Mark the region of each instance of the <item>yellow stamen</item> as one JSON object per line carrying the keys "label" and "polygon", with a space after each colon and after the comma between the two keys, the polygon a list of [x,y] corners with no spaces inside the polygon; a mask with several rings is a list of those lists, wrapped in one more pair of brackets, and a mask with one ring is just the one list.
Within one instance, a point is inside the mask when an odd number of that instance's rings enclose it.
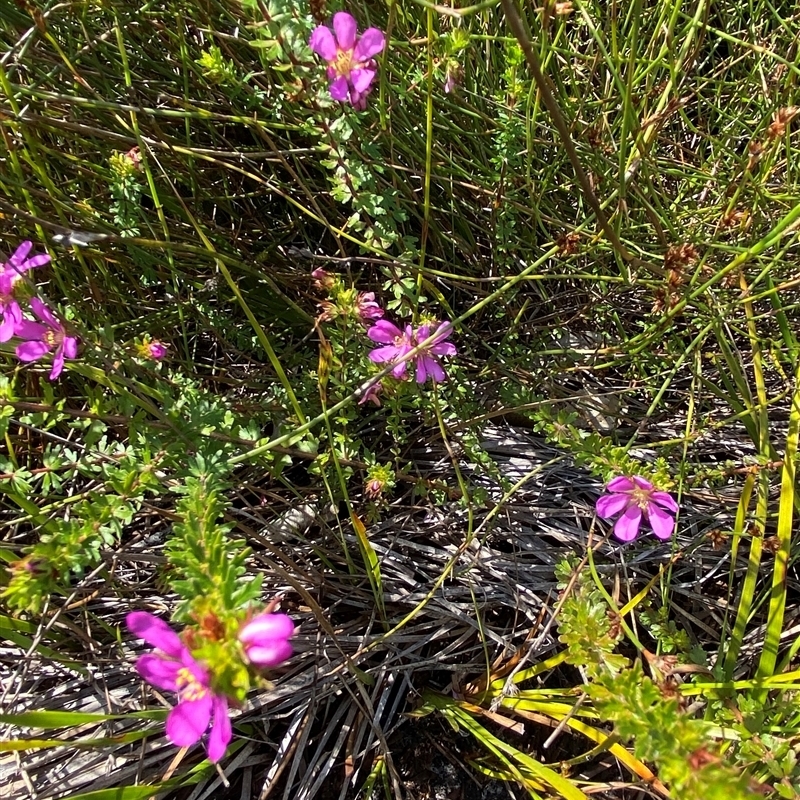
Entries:
{"label": "yellow stamen", "polygon": [[196,701],[208,694],[208,690],[199,682],[189,669],[184,667],[179,670],[176,676],[176,681],[181,699],[188,701]]}
{"label": "yellow stamen", "polygon": [[647,510],[650,503],[650,491],[639,487],[637,487],[630,492],[633,501],[642,511]]}
{"label": "yellow stamen", "polygon": [[339,49],[337,53],[334,65],[334,69],[339,76],[349,76],[352,66],[353,50],[343,50]]}

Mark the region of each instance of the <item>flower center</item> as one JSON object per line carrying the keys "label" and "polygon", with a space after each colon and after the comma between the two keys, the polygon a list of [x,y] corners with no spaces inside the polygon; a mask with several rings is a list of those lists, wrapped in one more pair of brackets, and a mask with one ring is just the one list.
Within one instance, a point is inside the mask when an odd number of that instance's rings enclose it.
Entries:
{"label": "flower center", "polygon": [[208,694],[208,689],[201,684],[188,668],[184,668],[179,669],[176,677],[176,681],[180,698],[186,701],[195,701],[200,699]]}
{"label": "flower center", "polygon": [[333,67],[336,73],[341,76],[349,77],[350,72],[353,67],[353,49],[347,50],[338,49]]}
{"label": "flower center", "polygon": [[42,341],[51,348],[60,346],[63,341],[64,335],[62,332],[50,329],[42,337]]}
{"label": "flower center", "polygon": [[644,511],[648,508],[650,501],[650,491],[648,490],[637,487],[629,493],[634,504]]}

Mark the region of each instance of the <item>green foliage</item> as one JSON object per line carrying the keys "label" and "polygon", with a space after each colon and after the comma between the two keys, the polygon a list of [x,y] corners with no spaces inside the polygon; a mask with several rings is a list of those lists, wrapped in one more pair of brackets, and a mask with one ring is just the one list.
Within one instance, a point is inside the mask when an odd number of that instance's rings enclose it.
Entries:
{"label": "green foliage", "polygon": [[184,484],[173,490],[182,496],[176,506],[176,512],[181,519],[174,527],[166,549],[170,567],[168,578],[170,585],[184,599],[175,612],[176,618],[184,620],[200,620],[211,611],[224,620],[226,614],[234,613],[258,600],[261,592],[261,577],[245,579],[246,571],[245,563],[248,551],[243,542],[229,538],[230,526],[218,524],[226,505],[222,493],[225,487],[221,479],[226,473],[226,462],[215,463],[197,455],[188,466],[189,474]]}
{"label": "green foliage", "polygon": [[[85,467],[97,472],[103,479],[102,488],[85,492],[85,499],[70,505],[68,519],[42,519],[44,531],[22,560],[12,566],[11,579],[2,596],[12,609],[38,612],[47,596],[54,592],[64,593],[71,577],[80,575],[99,564],[104,550],[111,548],[119,541],[125,528],[133,519],[147,494],[156,491],[159,484],[151,465],[143,464],[137,455],[130,451],[116,454],[113,461],[102,460],[97,464]],[[16,471],[4,481],[12,494],[30,494],[32,473]],[[41,479],[42,486],[53,489],[61,488],[61,481],[45,471]],[[44,460],[47,469],[58,470],[65,465],[59,456],[52,455]],[[74,462],[68,469],[76,469]]]}
{"label": "green foliage", "polygon": [[618,475],[638,475],[650,480],[662,491],[671,491],[674,486],[674,480],[671,476],[668,461],[664,458],[657,458],[654,463],[646,464],[630,455],[628,447],[617,444],[612,437],[589,431],[577,425],[577,415],[573,412],[563,410],[553,414],[550,408],[546,407],[536,411],[531,415],[535,421],[535,429],[543,433],[547,438],[573,454],[576,463],[587,468],[606,480]]}
{"label": "green foliage", "polygon": [[141,219],[140,205],[143,188],[139,177],[137,164],[130,154],[122,153],[113,153],[109,160],[112,176],[109,189],[112,201],[109,207],[115,228],[120,236],[127,237],[137,236],[140,232],[139,224]]}
{"label": "green foliage", "polygon": [[243,0],[242,5],[255,21],[254,30],[256,37],[252,43],[262,55],[265,61],[271,68],[282,71],[288,66],[296,66],[299,61],[307,61],[310,54],[307,42],[313,26],[310,17],[292,0],[268,0],[264,3],[257,0]]}
{"label": "green foliage", "polygon": [[619,624],[615,622],[604,598],[582,571],[570,586],[573,575],[571,565],[565,561],[558,564],[557,573],[560,588],[566,592],[559,617],[559,640],[568,647],[568,663],[582,666],[591,680],[608,673],[615,673],[629,665],[628,659],[614,652],[621,634]]}
{"label": "green foliage", "polygon": [[504,46],[504,68],[501,82],[494,99],[497,105],[497,133],[494,140],[494,150],[489,159],[495,172],[494,179],[498,188],[498,203],[502,203],[502,213],[497,214],[495,232],[497,253],[502,254],[503,261],[511,265],[512,244],[518,236],[517,229],[523,222],[515,207],[515,202],[527,197],[530,186],[526,181],[526,147],[527,129],[525,116],[520,111],[520,103],[529,88],[525,75],[525,59],[521,48],[517,42],[507,42]]}
{"label": "green foliage", "polygon": [[581,665],[590,681],[584,687],[600,719],[613,722],[615,734],[625,743],[632,743],[634,755],[639,759],[657,766],[659,777],[676,796],[690,800],[709,798],[746,798],[746,776],[725,763],[719,750],[711,741],[712,725],[685,712],[674,683],[657,684],[643,673],[640,660],[632,663],[614,651],[620,640],[621,628],[613,619],[601,592],[581,573],[575,578],[572,565],[562,561],[557,570],[566,592],[570,580],[572,588],[563,603],[559,620],[560,639],[568,648],[567,663]]}
{"label": "green foliage", "polygon": [[688,800],[718,800],[750,797],[745,776],[725,764],[709,741],[710,726],[683,713],[675,697],[665,697],[662,689],[643,673],[638,661],[633,666],[614,675],[607,673],[586,688],[601,718],[614,722],[616,732],[623,741],[632,743],[636,757],[658,765],[658,776],[676,796]]}
{"label": "green foliage", "polygon": [[399,202],[399,192],[380,177],[384,170],[380,163],[380,150],[366,139],[360,143],[360,148],[353,147],[358,140],[353,138],[356,131],[360,131],[360,114],[351,113],[338,116],[332,119],[324,118],[319,123],[319,131],[324,131],[327,138],[323,138],[320,147],[323,157],[320,163],[331,171],[331,195],[341,204],[348,205],[353,209],[347,221],[347,227],[363,235],[365,244],[371,249],[388,250],[402,241],[406,259],[414,259],[415,243],[413,237],[402,237],[398,226],[407,220],[407,215]]}
{"label": "green foliage", "polygon": [[237,82],[236,66],[229,60],[224,57],[220,48],[215,45],[210,45],[208,49],[202,53],[197,62],[205,78],[214,84],[235,86]]}
{"label": "green foliage", "polygon": [[729,743],[726,754],[726,760],[740,766],[759,783],[773,787],[777,797],[794,798],[800,790],[800,767],[794,733],[797,723],[797,692],[777,693],[765,703],[750,693],[740,692],[732,699],[710,701],[707,717],[722,727],[730,730],[736,738]]}
{"label": "green foliage", "polygon": [[660,606],[657,610],[643,609],[639,611],[639,618],[644,625],[659,644],[660,652],[666,654],[679,653],[689,655],[692,647],[688,634],[677,626],[674,620],[669,618],[669,609],[665,606]]}
{"label": "green foliage", "polygon": [[[169,383],[160,384],[162,413],[170,426],[147,426],[140,412],[131,413],[128,445],[122,445],[102,418],[130,411],[125,396],[94,392],[94,417],[71,419],[66,412],[55,409],[22,415],[21,420],[44,430],[65,424],[83,438],[81,448],[65,448],[58,442],[47,444],[42,456],[42,467],[31,470],[8,461],[0,462],[0,486],[43,528],[37,542],[25,548],[25,556],[12,565],[9,583],[1,595],[12,609],[38,612],[50,593],[68,594],[71,581],[100,565],[104,554],[117,545],[135,520],[146,498],[168,494],[167,474],[179,493],[203,477],[206,465],[217,482],[209,495],[209,508],[221,513],[220,481],[227,476],[227,455],[233,451],[233,438],[256,439],[259,428],[251,420],[246,424],[237,418],[223,399],[206,393],[194,381],[174,375]],[[238,572],[227,572],[227,561],[220,554],[220,578],[227,591],[228,608],[240,608],[252,597],[248,582],[237,583]],[[91,480],[94,487],[75,497],[65,494],[79,476]],[[45,492],[51,500],[46,514],[27,498]],[[236,551],[236,545],[227,545],[219,535],[214,540],[214,547]],[[214,530],[211,520],[191,518],[191,525],[207,524],[209,534]],[[14,396],[6,383],[6,407],[13,412]],[[198,454],[187,460],[187,444]],[[179,559],[181,551],[178,546],[174,556]],[[245,557],[239,553],[237,564]]]}

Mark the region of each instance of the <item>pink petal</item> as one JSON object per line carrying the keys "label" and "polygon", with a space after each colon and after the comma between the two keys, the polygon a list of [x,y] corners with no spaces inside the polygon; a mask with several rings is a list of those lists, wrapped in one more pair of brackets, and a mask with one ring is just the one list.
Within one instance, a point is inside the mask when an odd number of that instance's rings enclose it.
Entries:
{"label": "pink petal", "polygon": [[139,657],[135,666],[136,670],[143,679],[157,688],[169,691],[178,691],[177,675],[182,666],[178,661],[169,660],[160,655],[154,654],[146,654]]}
{"label": "pink petal", "polygon": [[9,341],[14,336],[15,328],[15,319],[6,311],[3,317],[3,321],[0,324],[0,344]]}
{"label": "pink petal", "polygon": [[350,80],[354,88],[359,95],[367,92],[376,76],[376,71],[371,69],[353,69],[350,73]]}
{"label": "pink petal", "polygon": [[51,372],[49,376],[49,380],[53,381],[58,378],[63,370],[64,364],[64,349],[62,345],[61,347],[57,348],[53,362]]}
{"label": "pink petal", "polygon": [[129,630],[140,638],[144,639],[147,643],[173,658],[180,658],[187,649],[173,629],[161,619],[147,612],[141,611],[133,611],[126,616],[126,624]]}
{"label": "pink petal", "polygon": [[50,351],[50,346],[40,341],[29,341],[19,344],[16,348],[16,355],[19,360],[25,362],[31,362],[40,359]]}
{"label": "pink petal", "polygon": [[428,375],[426,365],[423,357],[419,356],[416,360],[416,379],[417,383],[422,384],[426,382]]}
{"label": "pink petal", "polygon": [[51,261],[51,257],[47,254],[38,254],[27,260],[21,267],[26,271],[46,264]]}
{"label": "pink petal", "polygon": [[224,756],[228,745],[232,738],[232,728],[228,713],[228,704],[226,698],[218,695],[213,697],[213,722],[209,736],[207,751],[209,760],[216,763]]}
{"label": "pink petal", "polygon": [[407,346],[390,345],[374,349],[368,355],[369,359],[375,363],[380,363],[393,362],[410,350]]}
{"label": "pink petal", "polygon": [[630,497],[623,493],[602,495],[596,502],[596,513],[603,519],[609,519],[625,510],[630,502]]}
{"label": "pink petal", "polygon": [[404,380],[406,376],[408,361],[402,361],[395,366],[392,370],[390,374],[398,380]]}
{"label": "pink petal", "polygon": [[24,320],[23,318],[22,311],[18,302],[11,298],[8,303],[5,304],[5,316],[10,317],[15,326],[15,330],[19,327]]}
{"label": "pink petal", "polygon": [[268,643],[249,647],[246,651],[249,661],[257,666],[270,668],[275,667],[286,661],[292,656],[293,649],[289,641],[276,639]]}
{"label": "pink petal", "polygon": [[63,341],[64,355],[69,359],[75,359],[78,351],[79,339],[75,337],[66,336]]}
{"label": "pink petal", "polygon": [[444,321],[440,324],[436,331],[437,335],[437,341],[443,341],[451,336],[453,332],[453,326],[451,322]]}
{"label": "pink petal", "polygon": [[606,487],[609,492],[631,492],[636,488],[636,484],[629,478],[625,476],[620,476],[611,480]]}
{"label": "pink petal", "polygon": [[384,316],[384,311],[375,299],[374,291],[373,292],[360,293],[358,297],[357,306],[359,315],[362,321],[379,319]]}
{"label": "pink petal", "polygon": [[285,640],[291,637],[294,633],[295,627],[291,618],[284,614],[274,613],[262,613],[254,618],[240,630],[238,637],[241,642],[247,644],[266,645],[276,639]]}
{"label": "pink petal", "polygon": [[417,371],[417,382],[420,383],[425,381],[420,381],[419,376],[420,372],[419,369],[420,362],[424,364],[424,372],[436,382],[444,382],[447,378],[446,373],[439,362],[434,358],[426,354],[418,358]]}
{"label": "pink petal", "polygon": [[355,110],[362,111],[366,109],[366,98],[369,92],[362,94],[357,93],[351,86],[350,97],[350,102]]}
{"label": "pink petal", "polygon": [[649,503],[647,511],[648,521],[655,535],[661,539],[668,539],[672,534],[674,528],[675,522],[672,516],[667,513],[654,503]]}
{"label": "pink petal", "polygon": [[615,536],[623,542],[628,542],[634,540],[639,532],[642,516],[642,511],[637,505],[630,505],[616,523],[613,531]]}
{"label": "pink petal", "polygon": [[330,29],[325,26],[318,26],[312,33],[309,41],[309,45],[313,51],[323,58],[327,62],[331,62],[335,60],[337,55],[337,49],[334,37]]}
{"label": "pink petal", "polygon": [[639,476],[634,476],[633,479],[638,488],[643,489],[649,491],[653,490],[654,486],[650,482],[643,478]]}
{"label": "pink petal", "polygon": [[436,357],[425,355],[424,357],[426,361],[426,369],[430,377],[436,382],[442,382],[447,380],[447,375],[441,364]]}
{"label": "pink petal", "polygon": [[32,297],[30,303],[31,308],[37,317],[52,328],[57,330],[61,330],[62,326],[53,313],[38,297]]}
{"label": "pink petal", "polygon": [[342,50],[351,50],[354,46],[356,41],[357,25],[356,21],[352,15],[346,12],[337,12],[333,18],[333,26],[336,36],[338,47]]}
{"label": "pink petal", "polygon": [[329,90],[331,97],[335,100],[341,102],[346,102],[349,98],[349,85],[347,79],[343,76],[339,76],[329,84]]}
{"label": "pink petal", "polygon": [[366,324],[368,320],[373,320],[381,318],[384,314],[384,310],[376,304],[372,304],[368,307],[362,308],[360,311],[360,317]]}
{"label": "pink petal", "polygon": [[31,241],[26,240],[19,245],[9,259],[7,263],[18,268],[25,260],[33,246]]}
{"label": "pink petal", "polygon": [[375,323],[367,332],[368,338],[378,343],[389,344],[393,344],[397,338],[402,338],[403,332],[396,326],[387,320],[383,319]]}
{"label": "pink petal", "polygon": [[23,321],[21,309],[19,305],[15,300],[11,299],[6,304],[0,304],[0,310],[3,314],[3,321],[0,325],[0,342],[5,342],[12,338],[17,332]]}
{"label": "pink petal", "polygon": [[179,656],[183,667],[187,669],[201,686],[205,688],[209,688],[210,678],[208,670],[197,662],[193,657],[190,650],[185,647]]}
{"label": "pink petal", "polygon": [[166,724],[166,733],[172,743],[180,747],[187,747],[196,743],[207,730],[212,715],[212,697],[211,693],[206,693],[197,700],[181,702],[169,713]]}
{"label": "pink petal", "polygon": [[385,47],[385,34],[380,30],[373,27],[364,31],[354,49],[354,59],[361,62],[369,60],[383,51]]}
{"label": "pink petal", "polygon": [[358,402],[359,405],[363,405],[367,402],[371,402],[380,408],[381,402],[379,395],[382,391],[382,385],[379,381],[378,383],[372,384],[363,394],[361,398]]}
{"label": "pink petal", "polygon": [[23,320],[15,325],[14,334],[20,338],[27,340],[34,340],[41,341],[50,329],[46,326],[40,323]]}
{"label": "pink petal", "polygon": [[677,502],[673,499],[669,493],[660,491],[656,491],[651,494],[650,499],[662,507],[674,513],[677,513],[679,509]]}
{"label": "pink petal", "polygon": [[454,344],[447,342],[440,342],[435,344],[430,348],[430,352],[436,355],[441,355],[453,356],[457,355],[457,350]]}

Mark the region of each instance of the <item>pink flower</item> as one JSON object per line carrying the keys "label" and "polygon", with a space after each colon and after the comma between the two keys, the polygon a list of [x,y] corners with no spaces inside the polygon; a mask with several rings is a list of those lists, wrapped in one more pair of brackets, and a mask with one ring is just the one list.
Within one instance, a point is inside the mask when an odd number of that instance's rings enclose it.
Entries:
{"label": "pink flower", "polygon": [[155,360],[161,360],[167,355],[167,345],[157,340],[153,340],[147,343],[147,350],[149,357]]}
{"label": "pink flower", "polygon": [[637,476],[631,477],[620,476],[610,481],[607,486],[608,493],[597,499],[596,513],[605,520],[621,513],[614,527],[614,535],[622,541],[627,542],[634,540],[639,532],[643,516],[645,517],[653,532],[659,539],[668,539],[674,530],[675,520],[667,511],[676,514],[679,510],[676,502],[668,493],[655,490],[652,484],[643,478]]}
{"label": "pink flower", "polygon": [[292,621],[287,615],[265,612],[257,616],[243,626],[239,632],[238,637],[244,648],[248,660],[253,664],[260,667],[275,667],[291,657],[293,650],[288,640],[294,633],[294,625]]}
{"label": "pink flower", "polygon": [[[387,320],[379,320],[367,333],[369,339],[387,346],[374,349],[369,354],[369,359],[376,363],[397,362],[391,374],[398,379],[405,379],[409,352],[431,335],[433,326],[428,324],[422,325],[414,332],[409,324],[403,331]],[[452,334],[452,325],[448,322],[443,322],[437,327],[434,343],[428,345],[412,359],[416,366],[416,381],[423,384],[430,376],[435,382],[445,381],[447,377],[438,357],[446,355],[451,356],[458,354],[456,348],[452,343],[445,341]]]}
{"label": "pink flower", "polygon": [[371,402],[380,408],[381,404],[381,401],[379,396],[383,389],[383,387],[380,381],[378,381],[368,386],[361,397],[358,401],[359,406],[369,402]]}
{"label": "pink flower", "polygon": [[377,64],[373,58],[385,48],[385,36],[378,28],[368,28],[362,35],[357,36],[357,23],[353,16],[346,12],[337,12],[333,18],[333,32],[326,26],[319,26],[313,31],[309,41],[310,48],[328,63],[327,73],[330,83],[329,89],[332,99],[342,102],[348,102],[361,111],[366,107],[366,98],[370,92],[377,73]]}
{"label": "pink flower", "polygon": [[369,497],[373,499],[377,498],[381,493],[384,487],[385,482],[377,478],[368,481],[365,490],[365,494]]}
{"label": "pink flower", "polygon": [[461,66],[457,61],[451,60],[447,65],[445,81],[444,82],[444,90],[446,94],[454,92],[460,82],[462,71]]}
{"label": "pink flower", "polygon": [[49,379],[56,380],[63,370],[65,358],[74,359],[77,355],[79,339],[68,334],[65,327],[39,298],[35,297],[30,300],[31,309],[41,321],[40,323],[23,320],[14,327],[14,334],[25,341],[16,347],[16,355],[22,362],[30,362],[38,360],[55,348],[55,355]]}
{"label": "pink flower", "polygon": [[178,747],[188,747],[197,743],[210,727],[207,745],[208,758],[213,762],[219,761],[224,755],[232,736],[232,729],[228,713],[228,699],[211,688],[209,671],[197,662],[175,632],[162,620],[146,612],[136,612],[127,614],[126,623],[129,630],[160,651],[140,656],[135,667],[142,678],[158,688],[178,693],[178,703],[169,713],[166,724],[166,734],[170,741]]}
{"label": "pink flower", "polygon": [[138,170],[143,169],[141,152],[139,146],[134,146],[124,154],[124,158],[129,162],[132,167]]}
{"label": "pink flower", "polygon": [[371,320],[379,319],[384,316],[384,311],[375,300],[375,294],[372,292],[359,292],[357,297],[356,306],[356,311],[357,315],[362,322],[368,325]]}
{"label": "pink flower", "polygon": [[14,295],[14,287],[22,278],[23,273],[33,268],[46,264],[51,260],[49,254],[40,254],[27,258],[33,246],[31,241],[23,241],[8,260],[0,268],[0,312],[2,319],[0,326],[0,342],[5,342],[12,338],[16,327],[23,321],[21,309]]}
{"label": "pink flower", "polygon": [[320,267],[315,269],[311,273],[311,275],[314,280],[313,284],[316,289],[320,291],[328,291],[335,285],[335,277],[324,269]]}

